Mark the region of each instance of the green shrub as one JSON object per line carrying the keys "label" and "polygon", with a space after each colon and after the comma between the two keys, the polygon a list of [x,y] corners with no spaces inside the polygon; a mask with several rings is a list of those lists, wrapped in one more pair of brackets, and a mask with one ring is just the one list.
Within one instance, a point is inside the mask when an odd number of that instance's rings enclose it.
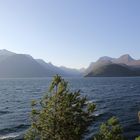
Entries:
{"label": "green shrub", "polygon": [[31,126],[26,135],[25,134],[25,139],[28,140],[33,140],[37,139],[42,140],[81,140],[83,136],[87,131],[88,127],[93,121],[93,112],[95,109],[95,105],[92,103],[88,103],[86,97],[81,97],[80,95],[80,91],[75,92],[71,92],[68,88],[68,83],[64,81],[59,75],[55,76],[51,84],[49,92],[41,101],[40,104],[41,109],[36,109],[37,102],[35,101],[32,102],[31,124]]}
{"label": "green shrub", "polygon": [[140,140],[140,136],[135,139],[136,140]]}
{"label": "green shrub", "polygon": [[123,140],[122,129],[117,118],[113,117],[111,118],[107,121],[108,122],[102,124],[100,127],[99,133],[92,139],[97,140]]}

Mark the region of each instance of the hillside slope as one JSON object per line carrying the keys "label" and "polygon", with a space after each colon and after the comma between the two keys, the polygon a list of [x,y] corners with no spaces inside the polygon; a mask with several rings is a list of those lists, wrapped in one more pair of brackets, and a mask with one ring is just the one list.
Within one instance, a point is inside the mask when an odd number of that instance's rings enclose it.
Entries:
{"label": "hillside slope", "polygon": [[107,65],[104,65],[96,68],[90,72],[86,75],[84,76],[89,77],[118,77],[133,76],[140,76],[137,71],[132,70],[125,66],[117,64],[111,64]]}

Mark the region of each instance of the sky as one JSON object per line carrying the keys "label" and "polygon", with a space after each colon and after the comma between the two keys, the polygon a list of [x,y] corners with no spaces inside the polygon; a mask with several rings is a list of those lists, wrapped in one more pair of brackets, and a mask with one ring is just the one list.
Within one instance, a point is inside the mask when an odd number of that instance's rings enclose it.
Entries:
{"label": "sky", "polygon": [[0,49],[6,49],[18,53],[23,53],[32,55],[35,58],[42,58],[47,62],[51,62],[55,65],[59,66],[63,65],[72,68],[78,68],[87,67],[91,62],[96,61],[99,57],[103,56],[118,57],[124,54],[129,54],[136,59],[140,59],[140,0],[0,0]]}

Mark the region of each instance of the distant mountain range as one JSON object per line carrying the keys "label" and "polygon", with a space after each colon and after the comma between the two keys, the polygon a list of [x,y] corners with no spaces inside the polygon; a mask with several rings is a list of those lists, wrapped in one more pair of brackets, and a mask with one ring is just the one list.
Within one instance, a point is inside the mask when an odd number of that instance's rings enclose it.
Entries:
{"label": "distant mountain range", "polygon": [[62,76],[82,76],[81,72],[75,69],[71,69],[63,67],[59,67],[55,66],[54,65],[50,63],[46,63],[44,60],[40,59],[35,59],[31,56],[26,54],[17,54],[4,49],[5,50],[0,50],[0,78],[10,78],[27,77],[50,77],[55,75],[58,74]]}
{"label": "distant mountain range", "polygon": [[102,57],[97,60],[97,62],[92,62],[89,67],[85,70],[84,75],[84,76],[89,77],[116,77],[133,76],[140,76],[140,60],[136,60],[131,57],[130,55],[126,54],[118,58],[113,58],[106,56]]}
{"label": "distant mountain range", "polygon": [[127,54],[122,56],[118,58],[113,58],[106,56],[99,58],[96,62],[92,62],[88,68],[87,69],[83,68],[79,70],[67,68],[63,66],[59,67],[56,66],[51,63],[48,63],[41,59],[35,59],[31,56],[26,54],[19,54],[3,49],[5,50],[0,50],[0,78],[13,78],[40,77],[51,77],[57,74],[62,76],[69,77],[85,76],[86,77],[104,77],[129,76],[140,76],[140,60],[136,60],[131,57],[131,56]]}

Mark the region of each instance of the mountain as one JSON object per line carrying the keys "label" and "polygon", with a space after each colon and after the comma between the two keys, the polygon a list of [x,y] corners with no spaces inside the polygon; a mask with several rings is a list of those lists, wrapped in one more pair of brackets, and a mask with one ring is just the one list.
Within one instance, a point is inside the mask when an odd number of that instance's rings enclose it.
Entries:
{"label": "mountain", "polygon": [[121,64],[125,64],[131,66],[140,66],[140,60],[136,60],[129,55],[130,54],[126,54],[124,55],[123,55],[118,58],[113,58],[106,56],[102,57],[97,60],[97,62],[102,62],[102,61],[106,62],[111,61],[112,63]]}
{"label": "mountain", "polygon": [[50,63],[46,63],[44,60],[40,59],[36,59],[37,62],[47,70],[51,71],[55,74],[53,75],[58,74],[64,76],[65,74],[63,73],[66,73],[62,71],[57,67]]}
{"label": "mountain", "polygon": [[51,76],[53,73],[50,71],[48,71],[38,63],[32,58],[25,55],[20,54],[16,54],[11,56],[10,56],[5,59],[4,60],[0,62],[0,78],[11,78],[15,77],[13,78],[20,77],[40,77]]}
{"label": "mountain", "polygon": [[15,53],[9,51],[5,49],[1,49],[3,50],[0,50],[0,56],[3,55],[7,56],[15,54]]}
{"label": "mountain", "polygon": [[124,54],[126,55],[123,55],[118,58],[113,60],[112,62],[119,64],[125,64],[129,66],[131,66],[140,67],[140,60],[136,60],[132,58],[129,54]]}
{"label": "mountain", "polygon": [[107,56],[102,56],[104,57],[99,58],[98,62],[101,61],[112,61],[116,58],[112,58]]}
{"label": "mountain", "polygon": [[62,76],[76,76],[76,73],[78,77],[80,74],[80,72],[74,73],[74,71],[68,68],[64,70],[65,69],[52,65],[54,64],[48,63],[47,64],[44,60],[40,59],[35,59],[31,56],[26,54],[18,54],[11,52],[7,50],[0,50],[0,78],[12,78],[29,77],[50,77],[55,75],[58,74]]}
{"label": "mountain", "polygon": [[62,66],[59,68],[64,71],[70,76],[76,76],[76,77],[78,76],[82,76],[83,71],[82,73],[81,68],[80,70],[69,68]]}
{"label": "mountain", "polygon": [[95,76],[100,76],[98,77],[105,76],[140,76],[140,60],[136,60],[131,57],[130,55],[126,54],[124,55],[123,55],[118,58],[112,58],[107,56],[99,58],[96,62],[92,62],[88,68],[86,70],[84,74],[84,75],[88,77]]}
{"label": "mountain", "polygon": [[63,76],[81,76],[80,73],[80,71],[68,68],[64,67],[59,67],[55,66],[51,63],[46,63],[44,60],[40,59],[36,59],[37,62],[48,70],[52,71],[54,74],[55,76],[57,74]]}
{"label": "mountain", "polygon": [[82,68],[78,70],[69,68],[63,66],[59,67],[56,66],[51,63],[48,63],[41,59],[35,59],[31,56],[26,54],[19,54],[3,49],[4,50],[0,50],[0,78],[11,78],[30,77],[51,77],[57,74],[63,76],[67,77],[68,76],[72,77],[73,76],[75,77],[84,75],[85,76],[134,76],[140,76],[140,60],[136,60],[133,58],[128,54],[123,55],[118,58],[113,58],[106,56],[99,58],[96,62],[92,62],[87,69]]}
{"label": "mountain", "polygon": [[82,68],[78,70],[82,75],[85,71],[86,69],[86,68]]}
{"label": "mountain", "polygon": [[116,64],[108,64],[110,65],[105,65],[98,67],[86,75],[88,77],[92,76],[95,77],[118,77],[133,76],[138,76],[138,73],[137,72],[130,69],[129,68],[122,65]]}
{"label": "mountain", "polygon": [[9,57],[13,55],[14,55],[16,54],[5,49],[2,50],[0,50],[0,62]]}
{"label": "mountain", "polygon": [[129,65],[131,62],[136,61],[128,54],[124,54],[126,55],[123,55],[118,58],[113,60],[114,63],[121,63]]}
{"label": "mountain", "polygon": [[107,59],[108,60],[100,59],[96,62],[92,62],[86,70],[85,69],[84,75],[87,75],[98,68],[102,66],[108,65],[113,63],[111,61]]}

